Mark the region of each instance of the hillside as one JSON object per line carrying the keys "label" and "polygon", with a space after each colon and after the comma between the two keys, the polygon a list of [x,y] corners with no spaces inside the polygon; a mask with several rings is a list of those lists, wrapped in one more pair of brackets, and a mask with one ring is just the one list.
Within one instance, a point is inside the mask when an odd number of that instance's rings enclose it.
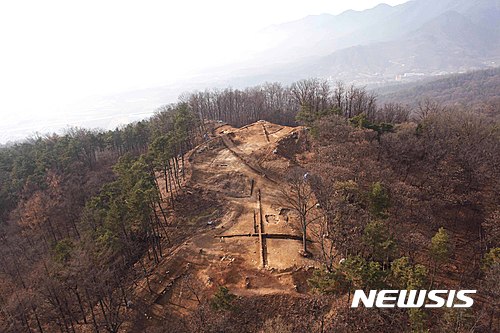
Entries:
{"label": "hillside", "polygon": [[[182,312],[188,314],[197,308],[197,304],[193,294],[182,296],[184,281],[188,277],[197,281],[197,297],[207,297],[216,292],[218,286],[226,286],[233,294],[250,299],[276,295],[292,299],[300,299],[295,286],[299,285],[301,290],[308,287],[303,275],[318,264],[300,256],[301,238],[300,231],[295,229],[294,216],[280,205],[280,190],[284,185],[264,169],[263,165],[285,169],[289,162],[284,158],[272,153],[284,139],[302,136],[304,129],[281,126],[262,121],[238,129],[227,125],[215,126],[208,141],[198,146],[186,155],[189,162],[183,192],[186,193],[175,212],[178,218],[186,219],[200,230],[189,237],[173,251],[155,268],[153,272],[170,272],[166,275],[154,273],[147,283],[153,294],[144,287],[136,290],[136,297],[150,301],[150,308],[145,310],[152,319],[160,323],[166,313]],[[189,212],[190,200],[196,200],[198,206],[195,211]],[[138,331],[140,326],[149,324],[134,321],[134,331]],[[202,204],[217,201],[216,206]],[[318,253],[319,249],[311,247],[311,251]],[[162,196],[169,197],[165,191]]]}
{"label": "hillside", "polygon": [[452,75],[441,79],[429,81],[424,83],[402,84],[396,86],[392,86],[376,90],[379,95],[378,101],[381,103],[397,102],[407,104],[413,107],[417,107],[419,102],[430,99],[443,105],[452,106],[460,106],[473,109],[495,117],[499,116],[498,111],[498,106],[500,102],[498,94],[500,90],[500,68],[481,71],[476,71],[469,73]]}
{"label": "hillside", "polygon": [[[473,232],[481,222],[472,214],[477,201],[470,208],[454,202],[464,194],[450,192],[445,200],[413,183],[411,178],[420,179],[426,171],[414,170],[407,181],[396,180],[400,165],[394,164],[391,170],[382,171],[384,163],[376,162],[374,146],[369,143],[372,132],[352,128],[339,119],[328,119],[318,124],[318,138],[312,139],[305,128],[282,126],[263,121],[237,128],[227,125],[215,125],[207,142],[198,146],[188,154],[187,179],[183,190],[188,194],[182,200],[204,203],[209,196],[218,201],[216,213],[205,217],[206,211],[211,211],[210,206],[198,206],[195,214],[177,209],[176,214],[183,214],[199,224],[200,230],[181,244],[155,268],[154,272],[167,271],[167,275],[153,273],[147,284],[143,281],[135,296],[151,304],[145,311],[146,320],[133,319],[132,332],[159,325],[171,325],[176,322],[164,314],[179,313],[193,320],[198,315],[206,316],[204,320],[191,322],[188,326],[192,330],[237,332],[241,330],[256,332],[273,318],[283,317],[283,323],[273,325],[288,327],[286,332],[300,332],[310,328],[320,316],[327,332],[334,332],[342,327],[342,304],[350,302],[344,296],[331,298],[326,281],[318,282],[319,268],[330,265],[342,271],[342,265],[337,263],[343,250],[357,252],[375,261],[377,254],[364,246],[367,229],[377,225],[376,237],[398,244],[398,249],[385,250],[395,256],[397,251],[419,265],[425,265],[428,259],[426,251],[438,226],[445,227],[453,245],[453,252],[448,262],[434,278],[441,287],[458,288],[460,284],[475,285],[476,265],[467,265],[480,259],[475,246],[479,240]],[[310,214],[329,214],[328,208],[348,215],[355,209],[357,217],[353,220],[347,219],[330,231],[338,238],[334,249],[322,235],[325,226],[335,222],[328,219],[311,224],[308,239],[308,258],[301,256],[301,233],[298,213],[290,209],[281,191],[297,176],[302,178],[307,169],[312,178],[308,181],[315,192],[310,199],[317,211]],[[378,217],[384,222],[367,222],[362,220],[370,214],[360,197],[355,198],[351,207],[342,205],[342,199],[334,191],[344,191],[354,196],[373,187],[372,180],[382,178],[385,190],[391,192],[391,201],[400,203],[419,195],[423,202],[414,206],[407,202],[403,207],[387,207],[387,212]],[[218,292],[217,286],[226,286],[234,297],[233,310],[218,313],[200,312],[200,300]],[[401,145],[411,126],[384,138],[380,148],[388,163],[396,163],[397,154],[392,145],[395,138]],[[375,331],[385,332],[394,322],[375,323],[380,317],[364,313],[364,321],[358,325],[348,324],[349,329],[367,329],[379,325]],[[360,174],[358,167],[373,167],[354,183],[351,179]],[[454,177],[443,171],[439,176],[441,186]],[[483,144],[499,145],[499,139],[486,136]],[[358,149],[345,158],[338,153],[351,149],[353,144]],[[411,324],[398,317],[396,324],[399,329]],[[397,188],[402,186],[415,192],[411,194],[398,192]],[[472,149],[474,138],[459,149]],[[469,328],[473,321],[462,320],[459,324]],[[383,234],[389,224],[393,226],[389,236]],[[350,229],[365,229],[364,237]],[[433,137],[437,132],[422,140],[447,140]],[[444,319],[438,326],[443,329],[449,325]],[[423,215],[430,219],[424,223],[417,222]],[[445,119],[430,119],[437,126]],[[443,188],[444,194],[458,183]],[[486,291],[482,290],[481,297],[488,297]],[[262,304],[264,311],[252,304]],[[323,296],[314,298],[317,291]],[[460,122],[449,124],[455,128]],[[315,306],[314,314],[308,313]]]}
{"label": "hillside", "polygon": [[[26,331],[54,332],[262,332],[404,332],[430,328],[430,332],[454,331],[498,332],[499,268],[500,128],[497,121],[469,111],[430,107],[412,120],[404,106],[376,106],[376,96],[362,89],[339,84],[333,87],[320,80],[303,80],[286,87],[275,84],[253,89],[186,93],[182,102],[162,108],[149,119],[112,131],[74,130],[63,136],[51,135],[0,148],[0,331],[10,333]],[[478,289],[471,309],[386,309],[350,308],[353,292],[360,289],[421,290]]]}

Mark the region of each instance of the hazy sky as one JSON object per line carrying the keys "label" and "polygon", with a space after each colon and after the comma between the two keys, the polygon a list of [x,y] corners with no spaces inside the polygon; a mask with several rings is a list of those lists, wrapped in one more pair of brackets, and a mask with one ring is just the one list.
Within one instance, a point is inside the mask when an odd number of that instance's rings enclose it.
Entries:
{"label": "hazy sky", "polygon": [[[79,1],[62,0],[26,1],[0,1],[0,117],[0,122],[19,117],[49,112],[64,104],[89,95],[110,93],[164,84],[206,67],[224,64],[241,59],[249,49],[265,42],[250,38],[252,33],[270,25],[301,18],[310,14],[331,13],[336,14],[348,9],[360,10],[374,6],[383,1],[367,0],[336,1],[332,0],[261,0],[243,1],[227,0],[127,1],[95,0]],[[406,2],[402,0],[384,1],[392,5]]]}

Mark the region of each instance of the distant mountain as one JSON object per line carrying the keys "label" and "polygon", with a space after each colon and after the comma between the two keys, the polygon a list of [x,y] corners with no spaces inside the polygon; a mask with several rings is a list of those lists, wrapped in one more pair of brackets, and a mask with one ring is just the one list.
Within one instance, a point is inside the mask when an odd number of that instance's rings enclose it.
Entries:
{"label": "distant mountain", "polygon": [[500,58],[500,0],[415,0],[396,6],[382,4],[365,11],[348,11],[338,15],[327,15],[309,16],[304,19],[268,28],[265,33],[275,34],[280,42],[260,55],[252,69],[254,74],[239,73],[253,82],[257,77],[272,80],[278,79],[289,81],[312,76],[329,77],[366,85],[386,84],[397,79],[405,80],[416,77],[450,73],[498,66]]}
{"label": "distant mountain", "polygon": [[494,57],[499,54],[500,34],[474,24],[471,20],[456,12],[446,12],[428,22],[415,31],[406,34],[400,39],[393,41],[376,43],[364,46],[355,46],[335,52],[328,56],[312,62],[302,69],[302,76],[307,74],[315,76],[328,75],[342,76],[346,79],[357,76],[355,74],[379,75],[392,77],[407,72],[420,72],[427,73],[431,72],[464,70],[470,68],[482,68],[487,57]]}
{"label": "distant mountain", "polygon": [[364,28],[372,26],[383,20],[396,10],[396,7],[392,7],[386,4],[381,4],[373,8],[363,11],[359,11],[349,10],[339,15],[324,14],[304,17],[303,19],[274,26],[265,30],[261,33],[275,35],[278,42],[272,48],[261,55],[261,58],[283,60],[288,61],[305,57],[312,56],[325,55],[339,49],[356,45],[360,42],[348,37]]}

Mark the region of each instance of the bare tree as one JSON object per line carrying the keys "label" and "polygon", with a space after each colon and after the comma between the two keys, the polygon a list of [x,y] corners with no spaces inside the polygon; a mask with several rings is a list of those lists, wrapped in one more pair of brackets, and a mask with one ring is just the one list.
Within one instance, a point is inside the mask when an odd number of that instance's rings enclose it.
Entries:
{"label": "bare tree", "polygon": [[319,243],[321,251],[321,261],[325,266],[328,271],[332,271],[334,262],[339,255],[333,238],[334,232],[332,232],[334,227],[336,208],[337,203],[335,181],[330,168],[323,169],[318,172],[322,172],[321,176],[316,174],[309,179],[310,185],[313,190],[318,203],[317,205],[321,216],[316,223],[312,226],[311,231]]}
{"label": "bare tree", "polygon": [[283,206],[297,213],[299,217],[299,225],[302,235],[302,240],[303,244],[302,255],[308,256],[307,243],[307,229],[310,224],[318,219],[320,216],[311,218],[311,214],[314,208],[316,208],[316,202],[314,193],[309,183],[310,174],[299,168],[295,169],[292,169],[287,178],[288,186],[281,189],[281,191]]}
{"label": "bare tree", "polygon": [[441,104],[428,98],[419,101],[415,116],[416,119],[420,121],[425,119],[426,118],[430,115],[440,113],[441,113],[446,109]]}
{"label": "bare tree", "polygon": [[377,111],[375,116],[375,120],[379,122],[392,123],[400,123],[407,122],[411,113],[411,109],[407,106],[401,104],[395,103],[386,103]]}

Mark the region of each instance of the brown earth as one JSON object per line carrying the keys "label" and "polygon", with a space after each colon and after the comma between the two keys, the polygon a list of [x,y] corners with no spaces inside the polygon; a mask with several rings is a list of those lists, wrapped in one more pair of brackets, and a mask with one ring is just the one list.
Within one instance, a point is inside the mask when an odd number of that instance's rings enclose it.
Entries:
{"label": "brown earth", "polygon": [[[145,327],[159,323],[169,315],[174,314],[182,317],[197,307],[199,298],[211,296],[219,286],[225,285],[233,294],[250,298],[271,295],[298,297],[307,290],[307,279],[310,269],[318,265],[314,258],[319,255],[319,250],[313,241],[309,246],[313,258],[304,258],[299,252],[302,246],[294,215],[282,207],[280,190],[284,186],[277,177],[294,164],[293,156],[283,156],[282,151],[298,150],[306,144],[303,127],[292,128],[260,121],[238,129],[227,125],[214,126],[210,138],[187,154],[185,170],[186,178],[182,193],[176,201],[175,210],[168,211],[173,221],[168,253],[160,263],[138,282],[135,290],[135,312],[124,327],[129,331],[140,331]],[[164,200],[169,195],[162,187]]]}

